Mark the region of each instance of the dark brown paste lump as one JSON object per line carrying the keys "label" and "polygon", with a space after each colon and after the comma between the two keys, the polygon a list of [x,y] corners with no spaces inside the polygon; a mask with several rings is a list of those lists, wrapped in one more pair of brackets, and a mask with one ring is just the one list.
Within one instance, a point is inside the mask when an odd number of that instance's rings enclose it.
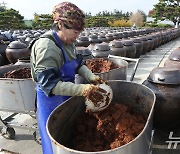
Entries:
{"label": "dark brown paste lump", "polygon": [[10,71],[4,74],[4,78],[11,78],[18,79],[31,78],[31,72],[30,68],[24,67],[25,68],[21,68]]}
{"label": "dark brown paste lump", "polygon": [[113,69],[121,68],[123,66],[119,66],[108,60],[102,58],[98,58],[96,59],[89,59],[85,61],[85,65],[94,73],[101,73],[108,72]]}
{"label": "dark brown paste lump", "polygon": [[110,104],[110,106],[106,109],[100,112],[93,113],[86,110],[86,111],[77,121],[75,129],[74,134],[75,135],[72,141],[70,148],[81,151],[92,152],[94,152],[108,150],[116,148],[126,144],[133,140],[142,131],[144,127],[146,122],[145,119],[142,114],[139,114],[132,112],[131,108],[125,105],[119,104]]}

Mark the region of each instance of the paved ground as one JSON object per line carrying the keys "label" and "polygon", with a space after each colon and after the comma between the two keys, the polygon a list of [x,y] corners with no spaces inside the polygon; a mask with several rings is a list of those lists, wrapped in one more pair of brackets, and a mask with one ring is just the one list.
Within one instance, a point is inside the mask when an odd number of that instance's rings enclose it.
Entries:
{"label": "paved ground", "polygon": [[[142,84],[144,80],[148,77],[149,74],[152,69],[158,66],[163,66],[164,62],[168,57],[171,51],[173,51],[175,48],[180,47],[180,38],[177,39],[159,47],[146,54],[141,56],[141,59],[137,70],[134,78],[133,82],[136,82]],[[16,135],[14,140],[5,139],[4,137],[0,136],[0,150],[1,148],[5,149],[22,154],[41,154],[41,146],[34,141],[33,134],[34,130],[28,130],[22,129],[23,127],[20,128],[15,128]],[[30,116],[25,114],[19,114],[15,116],[13,121],[15,122],[22,123],[26,128],[29,124],[29,126],[34,128],[36,125],[36,119],[34,119]],[[173,154],[180,153],[180,151],[175,150],[171,150],[171,151],[166,149],[167,145],[167,143],[159,144],[159,142],[157,142],[154,146],[153,154]],[[128,79],[130,78],[132,71],[133,66],[130,65],[128,69]],[[1,116],[4,117],[9,113],[0,112]],[[164,140],[168,140],[168,137],[167,139]]]}

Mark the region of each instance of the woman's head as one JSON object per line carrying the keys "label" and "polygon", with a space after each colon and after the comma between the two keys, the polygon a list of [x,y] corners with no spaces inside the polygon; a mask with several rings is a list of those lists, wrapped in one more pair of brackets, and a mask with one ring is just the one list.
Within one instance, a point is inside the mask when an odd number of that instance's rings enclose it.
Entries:
{"label": "woman's head", "polygon": [[57,5],[53,8],[53,17],[54,23],[58,23],[57,24],[62,26],[66,28],[67,29],[73,29],[78,31],[82,31],[84,29],[85,21],[85,16],[83,12],[75,5],[69,2],[63,2]]}

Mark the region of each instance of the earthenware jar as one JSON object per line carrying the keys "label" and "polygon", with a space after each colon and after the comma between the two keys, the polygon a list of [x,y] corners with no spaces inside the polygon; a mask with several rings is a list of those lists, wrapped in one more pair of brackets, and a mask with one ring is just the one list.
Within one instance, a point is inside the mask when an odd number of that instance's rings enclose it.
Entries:
{"label": "earthenware jar", "polygon": [[167,129],[171,130],[171,129],[175,128],[180,121],[180,70],[176,68],[157,67],[152,70],[148,78],[147,79],[143,84],[150,88],[155,94],[156,95],[156,99],[154,111],[154,127],[158,129]]}
{"label": "earthenware jar", "polygon": [[167,60],[165,61],[164,66],[164,67],[175,68],[179,69],[180,71],[180,47],[178,48],[173,51],[172,52],[169,56]]}
{"label": "earthenware jar", "polygon": [[105,36],[105,34],[101,33],[103,34],[99,34],[98,37],[98,41],[99,39],[100,43],[104,42],[108,42],[108,40]]}
{"label": "earthenware jar", "polygon": [[92,53],[87,47],[76,47],[76,49],[77,53],[82,55],[83,59],[89,59],[93,58]]}
{"label": "earthenware jar", "polygon": [[8,45],[7,43],[3,44],[5,43],[0,43],[0,53],[4,62],[4,64],[9,64],[9,61],[6,56],[5,51]]}
{"label": "earthenware jar", "polygon": [[138,38],[142,39],[141,40],[143,44],[143,49],[142,54],[146,54],[148,52],[149,48],[149,44],[148,39],[144,36]]}
{"label": "earthenware jar", "polygon": [[4,59],[2,55],[0,53],[0,66],[3,66],[4,64]]}
{"label": "earthenware jar", "polygon": [[128,39],[127,40],[123,39],[125,40],[122,40],[123,46],[125,48],[126,52],[126,57],[131,58],[135,58],[136,52],[136,46],[135,46],[133,41]]}
{"label": "earthenware jar", "polygon": [[123,49],[123,43],[122,42],[117,40],[114,40],[109,43],[110,48],[112,51],[112,55],[125,57],[126,55],[126,51],[124,47]]}
{"label": "earthenware jar", "polygon": [[88,47],[90,44],[89,38],[86,36],[79,36],[77,39],[75,44],[77,45],[75,46],[79,46]]}
{"label": "earthenware jar", "polygon": [[14,41],[10,43],[7,47],[5,52],[8,60],[9,60],[10,63],[15,63],[17,62],[19,58],[25,57],[29,57],[30,55],[30,50],[28,49],[26,44],[19,41]]}
{"label": "earthenware jar", "polygon": [[139,58],[140,56],[141,55],[142,55],[143,48],[143,44],[141,40],[141,38],[140,40],[137,36],[137,38],[131,38],[131,39],[134,43],[134,44],[136,47],[136,51],[135,58]]}
{"label": "earthenware jar", "polygon": [[112,53],[112,52],[108,44],[109,43],[102,42],[104,43],[97,44],[95,45],[92,51],[92,55],[97,58],[105,57],[109,57],[107,56]]}
{"label": "earthenware jar", "polygon": [[153,50],[154,46],[154,40],[152,36],[150,35],[145,36],[147,37],[149,44],[148,52],[151,52],[149,51]]}
{"label": "earthenware jar", "polygon": [[114,41],[113,34],[111,33],[109,33],[104,36],[106,37],[108,42],[112,41],[113,39]]}
{"label": "earthenware jar", "polygon": [[89,40],[91,45],[92,44],[99,43],[98,36],[95,34],[91,34],[93,35],[89,35]]}

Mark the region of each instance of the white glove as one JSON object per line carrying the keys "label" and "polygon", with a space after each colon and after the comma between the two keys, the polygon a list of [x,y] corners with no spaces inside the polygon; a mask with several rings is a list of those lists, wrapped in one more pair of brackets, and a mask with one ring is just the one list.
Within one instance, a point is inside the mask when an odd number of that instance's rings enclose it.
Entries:
{"label": "white glove", "polygon": [[94,77],[91,81],[91,83],[95,85],[100,84],[106,84],[106,83],[100,76],[96,75],[94,75]]}
{"label": "white glove", "polygon": [[96,85],[97,86],[93,85],[90,84],[89,87],[87,85],[87,89],[84,90],[83,95],[85,98],[86,99],[85,102],[86,105],[88,110],[93,111],[91,112],[101,111],[108,107],[112,100],[113,95],[112,90],[109,85],[104,84]]}

